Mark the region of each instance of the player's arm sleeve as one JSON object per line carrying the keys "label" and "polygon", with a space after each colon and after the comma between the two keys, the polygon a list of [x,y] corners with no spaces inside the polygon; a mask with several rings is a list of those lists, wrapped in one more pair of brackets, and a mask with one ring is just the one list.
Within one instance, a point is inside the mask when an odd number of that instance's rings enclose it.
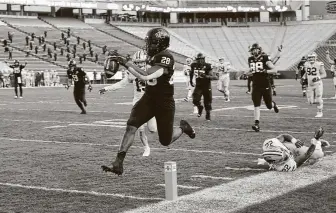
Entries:
{"label": "player's arm sleeve", "polygon": [[120,81],[112,85],[104,87],[105,90],[108,91],[115,91],[119,89],[125,88],[128,83],[128,78],[124,77],[126,78],[124,78]]}
{"label": "player's arm sleeve", "polygon": [[277,70],[275,66],[269,58],[270,57],[266,56],[268,60],[267,59],[266,64],[269,69],[268,68],[267,73],[272,74],[276,74],[277,72]]}

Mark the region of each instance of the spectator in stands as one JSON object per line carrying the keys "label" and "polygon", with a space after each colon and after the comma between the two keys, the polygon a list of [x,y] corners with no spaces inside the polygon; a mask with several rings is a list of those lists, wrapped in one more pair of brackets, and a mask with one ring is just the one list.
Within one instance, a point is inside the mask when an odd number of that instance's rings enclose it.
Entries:
{"label": "spectator in stands", "polygon": [[53,43],[54,50],[58,49],[57,48],[56,42]]}
{"label": "spectator in stands", "polygon": [[28,34],[25,38],[26,42],[26,46],[30,45],[29,44],[29,37]]}
{"label": "spectator in stands", "polygon": [[64,34],[65,33],[61,32],[61,40],[64,40]]}
{"label": "spectator in stands", "polygon": [[42,36],[39,36],[38,39],[39,45],[43,44],[42,43]]}
{"label": "spectator in stands", "polygon": [[3,47],[6,47],[8,44],[7,40],[5,38],[3,41]]}
{"label": "spectator in stands", "polygon": [[38,71],[35,76],[35,87],[37,87],[41,86],[41,75]]}
{"label": "spectator in stands", "polygon": [[64,54],[64,50],[62,46],[60,52],[61,56],[65,55]]}
{"label": "spectator in stands", "polygon": [[95,56],[95,61],[97,64],[98,60],[98,53],[96,53]]}
{"label": "spectator in stands", "polygon": [[70,28],[68,28],[67,35],[68,38],[70,38],[71,32]]}
{"label": "spectator in stands", "polygon": [[93,57],[93,51],[91,46],[89,49],[90,56]]}
{"label": "spectator in stands", "polygon": [[34,41],[35,37],[35,33],[32,33],[31,36],[31,40]]}
{"label": "spectator in stands", "polygon": [[88,40],[88,46],[90,49],[91,45],[91,40]]}
{"label": "spectator in stands", "polygon": [[76,56],[76,51],[75,50],[71,53],[73,54],[73,58],[77,57]]}
{"label": "spectator in stands", "polygon": [[77,45],[81,44],[80,43],[80,37],[77,37]]}
{"label": "spectator in stands", "polygon": [[82,64],[83,59],[81,55],[79,58],[80,64]]}
{"label": "spectator in stands", "polygon": [[29,42],[29,44],[30,50],[33,50],[33,42],[34,44],[33,40]]}
{"label": "spectator in stands", "polygon": [[52,51],[50,47],[48,47],[48,54],[49,58],[52,58]]}
{"label": "spectator in stands", "polygon": [[4,76],[2,71],[0,71],[0,87],[3,87],[1,88],[5,87],[4,82]]}
{"label": "spectator in stands", "polygon": [[107,50],[107,46],[105,45],[102,49],[104,56]]}
{"label": "spectator in stands", "polygon": [[83,55],[83,60],[86,61],[87,54],[85,52]]}
{"label": "spectator in stands", "polygon": [[68,52],[66,56],[68,62],[69,60],[70,62],[70,54]]}
{"label": "spectator in stands", "polygon": [[9,50],[9,48],[7,44],[4,49],[4,52],[8,52]]}
{"label": "spectator in stands", "polygon": [[28,48],[26,52],[26,57],[30,57],[29,56],[31,52],[32,51]]}
{"label": "spectator in stands", "polygon": [[11,43],[13,42],[13,33],[12,32],[8,32],[8,38]]}
{"label": "spectator in stands", "polygon": [[73,50],[76,51],[77,49],[77,45],[75,43],[73,46]]}
{"label": "spectator in stands", "polygon": [[67,46],[67,52],[70,53],[70,48],[71,47]]}
{"label": "spectator in stands", "polygon": [[82,42],[84,43],[82,44],[83,46],[84,51],[86,48],[86,42]]}
{"label": "spectator in stands", "polygon": [[46,43],[44,43],[43,46],[43,51],[46,52]]}
{"label": "spectator in stands", "polygon": [[43,35],[41,38],[42,44],[46,43],[45,42],[45,37]]}
{"label": "spectator in stands", "polygon": [[93,83],[96,84],[97,77],[97,73],[95,68],[93,74],[94,77],[93,78]]}
{"label": "spectator in stands", "polygon": [[35,46],[35,54],[38,54],[38,46]]}
{"label": "spectator in stands", "polygon": [[57,53],[55,51],[54,56],[54,61],[57,61]]}
{"label": "spectator in stands", "polygon": [[70,44],[70,38],[67,38],[66,41],[67,46],[71,45]]}
{"label": "spectator in stands", "polygon": [[65,45],[67,44],[67,40],[64,36],[63,41]]}
{"label": "spectator in stands", "polygon": [[11,60],[12,60],[12,56],[13,48],[10,48],[8,52],[9,54],[8,59]]}
{"label": "spectator in stands", "polygon": [[44,31],[44,36],[46,39],[47,35],[47,31]]}

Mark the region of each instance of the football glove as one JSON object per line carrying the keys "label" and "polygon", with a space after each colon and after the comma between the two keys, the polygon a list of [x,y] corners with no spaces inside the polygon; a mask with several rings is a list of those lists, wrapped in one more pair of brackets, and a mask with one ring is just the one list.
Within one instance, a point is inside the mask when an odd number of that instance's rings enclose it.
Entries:
{"label": "football glove", "polygon": [[320,81],[320,77],[314,77],[312,80],[312,82],[316,82]]}
{"label": "football glove", "polygon": [[88,87],[89,92],[90,92],[94,89],[93,88],[90,84]]}
{"label": "football glove", "polygon": [[71,85],[65,84],[65,88],[68,90],[69,89]]}
{"label": "football glove", "polygon": [[119,63],[121,65],[125,66],[125,65],[128,61],[129,59],[125,57],[118,54],[116,54],[109,57],[112,58],[110,59],[117,61],[117,63]]}
{"label": "football glove", "polygon": [[99,94],[101,95],[105,93],[107,90],[104,88],[103,88],[99,90]]}
{"label": "football glove", "polygon": [[315,131],[314,138],[317,140],[322,137],[324,133],[324,129],[321,127],[319,128]]}
{"label": "football glove", "polygon": [[297,140],[297,142],[295,144],[296,147],[299,148],[303,146],[304,144],[305,143],[299,140]]}

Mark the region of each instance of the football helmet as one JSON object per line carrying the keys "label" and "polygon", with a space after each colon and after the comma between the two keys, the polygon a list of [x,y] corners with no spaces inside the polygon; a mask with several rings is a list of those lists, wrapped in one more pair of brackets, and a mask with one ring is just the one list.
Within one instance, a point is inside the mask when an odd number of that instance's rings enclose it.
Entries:
{"label": "football helmet", "polygon": [[76,66],[76,61],[73,59],[71,59],[68,64],[68,67],[71,68]]}
{"label": "football helmet", "polygon": [[14,66],[19,66],[19,61],[18,60],[14,60]]}
{"label": "football helmet", "polygon": [[251,46],[250,51],[251,55],[252,55],[256,57],[257,57],[262,54],[263,50],[262,52],[262,47],[257,43],[255,43]]}
{"label": "football helmet", "polygon": [[186,60],[186,64],[188,65],[192,65],[190,64],[194,61],[190,58],[187,58]]}
{"label": "football helmet", "polygon": [[307,60],[308,61],[312,63],[314,63],[317,59],[317,54],[314,52],[312,52],[312,53],[308,55]]}
{"label": "football helmet", "polygon": [[133,55],[132,60],[134,63],[135,64],[141,68],[142,68],[146,66],[147,55],[146,55],[145,51],[141,50],[138,51]]}
{"label": "football helmet", "polygon": [[204,64],[205,62],[205,57],[202,53],[198,53],[195,59],[197,63]]}
{"label": "football helmet", "polygon": [[270,146],[265,149],[262,155],[265,161],[271,164],[276,163],[278,163],[284,160],[286,156],[286,154],[284,150],[280,147],[276,146]]}
{"label": "football helmet", "polygon": [[224,57],[220,57],[222,58],[219,58],[219,63],[222,64],[224,63]]}
{"label": "football helmet", "polygon": [[303,61],[307,61],[307,57],[305,56],[304,56],[300,59]]}
{"label": "football helmet", "polygon": [[170,44],[170,37],[169,32],[162,28],[153,28],[147,32],[145,39],[146,44],[145,49],[148,55],[151,57],[168,48]]}

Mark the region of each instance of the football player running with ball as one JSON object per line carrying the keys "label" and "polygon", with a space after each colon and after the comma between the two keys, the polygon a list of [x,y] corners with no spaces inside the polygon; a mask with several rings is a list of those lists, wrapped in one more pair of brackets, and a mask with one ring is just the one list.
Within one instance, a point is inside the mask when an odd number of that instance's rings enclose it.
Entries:
{"label": "football player running with ball", "polygon": [[76,103],[82,111],[80,114],[86,114],[85,106],[86,108],[87,106],[87,102],[85,96],[85,85],[88,80],[89,84],[88,90],[92,91],[92,87],[90,81],[90,80],[86,74],[86,73],[81,67],[77,67],[76,65],[76,61],[72,59],[72,60],[69,61],[67,73],[68,79],[68,89],[70,86],[72,80],[74,83],[74,90],[73,95],[74,93],[74,99]]}
{"label": "football player running with ball", "polygon": [[260,110],[261,100],[263,99],[267,108],[270,109],[274,109],[275,113],[280,112],[276,104],[272,99],[272,92],[271,85],[269,79],[269,74],[275,74],[277,71],[275,67],[270,58],[266,55],[262,53],[262,48],[256,43],[251,46],[250,52],[253,55],[248,58],[249,70],[248,75],[252,75],[252,82],[253,80],[252,89],[252,99],[254,106],[254,115],[255,123],[251,128],[257,132],[261,131],[259,126],[260,120]]}
{"label": "football player running with ball", "polygon": [[323,148],[330,146],[329,142],[324,140],[320,139],[323,135],[324,131],[323,128],[318,128],[315,132],[314,138],[311,139],[311,145],[308,147],[303,145],[305,144],[299,140],[288,134],[283,134],[278,136],[278,137],[265,140],[263,144],[263,159],[258,159],[258,165],[263,165],[267,164],[270,170],[280,171],[287,172],[294,171],[306,162],[310,161],[313,163],[320,159],[324,156]]}
{"label": "football player running with ball", "polygon": [[336,72],[335,74],[336,70],[335,68],[336,64],[336,57],[333,61],[330,57],[329,51],[327,49],[326,53],[326,57],[328,61],[331,65],[331,68],[330,68],[333,79],[333,80],[335,95],[333,98],[334,99],[336,99]]}
{"label": "football player running with ball", "polygon": [[174,93],[174,85],[172,79],[174,72],[174,59],[168,49],[170,42],[170,35],[164,28],[154,28],[148,31],[145,39],[146,45],[146,52],[150,58],[147,62],[151,67],[146,72],[121,55],[115,54],[115,60],[121,65],[128,69],[128,71],[141,81],[146,81],[146,85],[145,92],[138,102],[134,105],[127,123],[126,131],[124,135],[116,158],[111,167],[106,166],[102,166],[103,171],[114,173],[121,176],[123,172],[123,162],[127,152],[134,140],[135,134],[138,128],[155,116],[156,120],[160,144],[168,146],[178,139],[183,133],[187,134],[190,138],[195,138],[195,132],[188,122],[181,120],[179,128],[174,129],[175,103],[173,95]]}
{"label": "football player running with ball", "polygon": [[[133,100],[133,106],[137,103],[144,94],[146,84],[145,83],[145,82],[140,80],[127,72],[124,78],[120,81],[110,86],[105,87],[98,92],[101,94],[103,94],[108,91],[113,91],[124,88],[131,82],[133,82],[134,93]],[[140,68],[146,71],[147,67],[146,62],[147,56],[144,50],[139,50],[133,55],[132,59],[133,63],[139,67]],[[145,125],[143,125],[138,128],[139,136],[144,148],[144,151],[143,156],[149,156],[150,154],[150,148],[148,142],[148,138],[146,134],[145,127]],[[156,120],[153,116],[147,123],[148,130],[152,133],[156,132],[157,130]]]}
{"label": "football player running with ball", "polygon": [[[210,113],[212,109],[212,98],[211,79],[213,79],[212,72],[212,68],[211,64],[205,62],[205,57],[202,53],[198,53],[200,54],[197,54],[196,59],[191,65],[190,79],[190,83],[192,86],[194,85],[193,80],[194,75],[196,79],[196,85],[193,94],[193,103],[198,109],[198,117],[201,117],[204,108],[205,108],[206,114],[206,120],[209,121],[211,120]],[[201,104],[201,98],[203,95],[204,107]]]}
{"label": "football player running with ball", "polygon": [[[317,115],[314,117],[323,117],[323,98],[322,100],[323,92],[323,83],[321,79],[326,77],[326,73],[323,62],[321,62],[317,61],[317,55],[314,51],[313,53],[309,54],[307,60],[307,61],[304,65],[305,74],[304,75],[302,79],[305,81],[308,86],[307,90],[307,94],[308,102],[311,104],[317,103]],[[316,97],[316,102],[315,100]]]}

